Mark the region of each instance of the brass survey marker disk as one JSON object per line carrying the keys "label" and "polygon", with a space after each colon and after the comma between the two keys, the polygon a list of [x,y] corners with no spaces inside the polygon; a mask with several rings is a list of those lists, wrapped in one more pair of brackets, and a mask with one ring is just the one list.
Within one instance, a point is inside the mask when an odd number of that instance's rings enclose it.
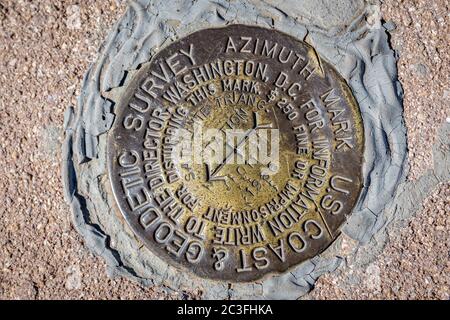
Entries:
{"label": "brass survey marker disk", "polygon": [[119,104],[115,106],[116,119],[108,138],[108,172],[117,204],[129,225],[151,251],[170,264],[183,267],[200,276],[225,281],[252,281],[274,272],[282,272],[319,254],[331,244],[357,201],[362,185],[363,126],[358,106],[343,78],[307,44],[283,33],[258,27],[233,25],[223,28],[201,30],[171,44],[160,51],[133,76]]}

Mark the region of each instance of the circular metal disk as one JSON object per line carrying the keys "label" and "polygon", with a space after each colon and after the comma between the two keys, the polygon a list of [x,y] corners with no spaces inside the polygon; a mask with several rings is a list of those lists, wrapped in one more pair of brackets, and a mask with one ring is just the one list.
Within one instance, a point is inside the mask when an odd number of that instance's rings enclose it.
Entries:
{"label": "circular metal disk", "polygon": [[229,281],[251,281],[273,272],[282,272],[320,253],[332,243],[356,202],[362,187],[363,126],[358,107],[346,83],[330,65],[319,57],[310,45],[275,30],[239,25],[233,25],[223,28],[201,30],[171,44],[160,51],[134,75],[115,111],[117,116],[108,137],[108,172],[117,204],[129,225],[150,250],[169,263],[204,277]]}

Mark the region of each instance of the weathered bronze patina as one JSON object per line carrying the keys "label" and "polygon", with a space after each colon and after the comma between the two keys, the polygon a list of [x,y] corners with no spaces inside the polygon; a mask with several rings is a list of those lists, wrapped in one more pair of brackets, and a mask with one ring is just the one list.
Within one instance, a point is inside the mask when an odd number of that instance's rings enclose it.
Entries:
{"label": "weathered bronze patina", "polygon": [[127,222],[150,250],[172,265],[184,267],[199,276],[228,281],[248,281],[258,279],[269,273],[282,272],[320,253],[332,243],[355,204],[362,186],[361,173],[363,146],[363,127],[358,107],[346,83],[328,63],[319,57],[311,46],[283,33],[258,27],[234,25],[223,28],[202,30],[177,41],[158,52],[149,64],[144,65],[127,86],[125,95],[116,108],[116,119],[108,139],[108,157],[109,175],[116,201]]}

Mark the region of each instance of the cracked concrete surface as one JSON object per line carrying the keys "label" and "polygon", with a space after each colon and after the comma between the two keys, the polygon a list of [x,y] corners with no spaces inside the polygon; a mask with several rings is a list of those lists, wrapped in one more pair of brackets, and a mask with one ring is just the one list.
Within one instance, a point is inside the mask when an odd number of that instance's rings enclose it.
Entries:
{"label": "cracked concrete surface", "polygon": [[[111,23],[123,12],[124,6],[114,2],[94,2],[88,6],[78,5],[69,10],[69,3],[47,2],[32,4],[25,1],[0,1],[1,38],[2,75],[0,79],[2,98],[0,105],[5,116],[1,117],[1,151],[3,160],[0,190],[5,201],[0,208],[2,234],[0,241],[5,249],[0,255],[0,298],[156,298],[160,297],[191,298],[201,296],[201,292],[175,292],[162,287],[145,288],[120,277],[111,279],[104,275],[104,263],[86,250],[81,239],[71,226],[68,209],[63,202],[60,187],[59,171],[62,113],[68,104],[74,105],[81,78]],[[448,182],[443,182],[412,221],[405,217],[405,221],[384,244],[383,255],[366,265],[352,269],[342,268],[320,280],[310,298],[383,298],[448,298],[448,218]],[[382,7],[384,15],[391,18],[398,26],[392,33],[393,47],[400,50],[400,78],[405,89],[405,116],[409,137],[410,163],[409,180],[417,180],[430,166],[431,150],[438,129],[448,115],[448,95],[447,91],[448,59],[444,54],[447,45],[448,5],[443,1],[437,1],[432,4],[420,1],[385,1]],[[415,278],[423,281],[411,281],[391,266],[398,262],[402,270],[410,270]],[[348,239],[342,239],[343,244],[350,252],[352,247]],[[357,273],[361,268],[370,276],[362,279]],[[78,6],[80,16],[79,30],[76,15]],[[404,16],[412,17],[410,22]],[[339,281],[343,277],[349,281]]]}
{"label": "cracked concrete surface", "polygon": [[[307,20],[312,15],[318,15],[316,11],[329,12],[329,2],[304,2],[293,15],[287,13],[286,3],[282,1],[259,2],[249,1],[215,1],[203,0],[195,2],[174,0],[169,7],[166,2],[142,0],[130,3],[125,14],[109,34],[97,60],[87,72],[76,112],[70,107],[66,115],[66,138],[63,145],[63,182],[66,192],[66,198],[74,213],[75,226],[85,239],[88,247],[106,260],[111,274],[127,276],[146,285],[160,284],[176,290],[195,288],[205,292],[204,298],[221,299],[230,296],[234,299],[252,298],[295,299],[307,293],[322,274],[334,271],[340,263],[340,248],[332,245],[314,258],[295,267],[288,273],[274,275],[251,283],[229,284],[200,278],[186,270],[181,271],[166,263],[146,248],[139,250],[140,243],[117,212],[106,177],[106,132],[111,129],[118,97],[126,87],[132,72],[151,59],[155,51],[174,40],[204,27],[219,27],[230,23],[256,25],[268,28],[275,28],[310,43],[318,53],[336,68],[348,83],[360,107],[366,133],[363,170],[364,186],[355,208],[342,229],[342,233],[356,240],[362,245],[368,243],[377,233],[384,232],[384,228],[376,225],[387,219],[384,209],[392,201],[397,186],[405,178],[406,138],[401,105],[402,89],[397,79],[394,52],[390,49],[386,32],[373,5],[362,3],[354,8],[354,1],[342,0],[336,9],[345,9],[330,29],[323,29],[319,21]],[[172,28],[169,21],[178,21],[179,28]],[[106,96],[113,89],[115,93]]]}

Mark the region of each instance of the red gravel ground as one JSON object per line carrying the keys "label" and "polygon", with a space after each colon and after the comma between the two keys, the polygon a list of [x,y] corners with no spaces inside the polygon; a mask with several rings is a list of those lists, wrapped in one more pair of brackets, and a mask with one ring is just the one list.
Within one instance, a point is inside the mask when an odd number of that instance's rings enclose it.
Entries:
{"label": "red gravel ground", "polygon": [[[103,0],[87,1],[55,0],[27,1],[23,0],[0,0],[0,200],[0,299],[165,299],[194,298],[200,294],[167,292],[161,288],[144,288],[127,279],[110,279],[106,275],[104,262],[90,253],[83,245],[83,240],[72,227],[70,211],[63,198],[60,171],[63,114],[68,105],[75,105],[83,76],[110,27],[124,11],[125,5],[123,1]],[[431,149],[436,135],[436,129],[450,117],[449,104],[449,2],[445,0],[385,0],[382,9],[384,17],[398,25],[392,34],[392,45],[400,52],[399,73],[405,92],[405,116],[409,137],[411,171],[408,179],[417,179],[432,163]],[[349,269],[322,278],[309,298],[337,299],[342,298],[386,298],[390,299],[415,298],[449,299],[450,273],[449,253],[450,249],[450,183],[440,186],[425,202],[424,207],[408,225],[398,231],[398,236],[392,239],[380,257],[366,269]]]}

